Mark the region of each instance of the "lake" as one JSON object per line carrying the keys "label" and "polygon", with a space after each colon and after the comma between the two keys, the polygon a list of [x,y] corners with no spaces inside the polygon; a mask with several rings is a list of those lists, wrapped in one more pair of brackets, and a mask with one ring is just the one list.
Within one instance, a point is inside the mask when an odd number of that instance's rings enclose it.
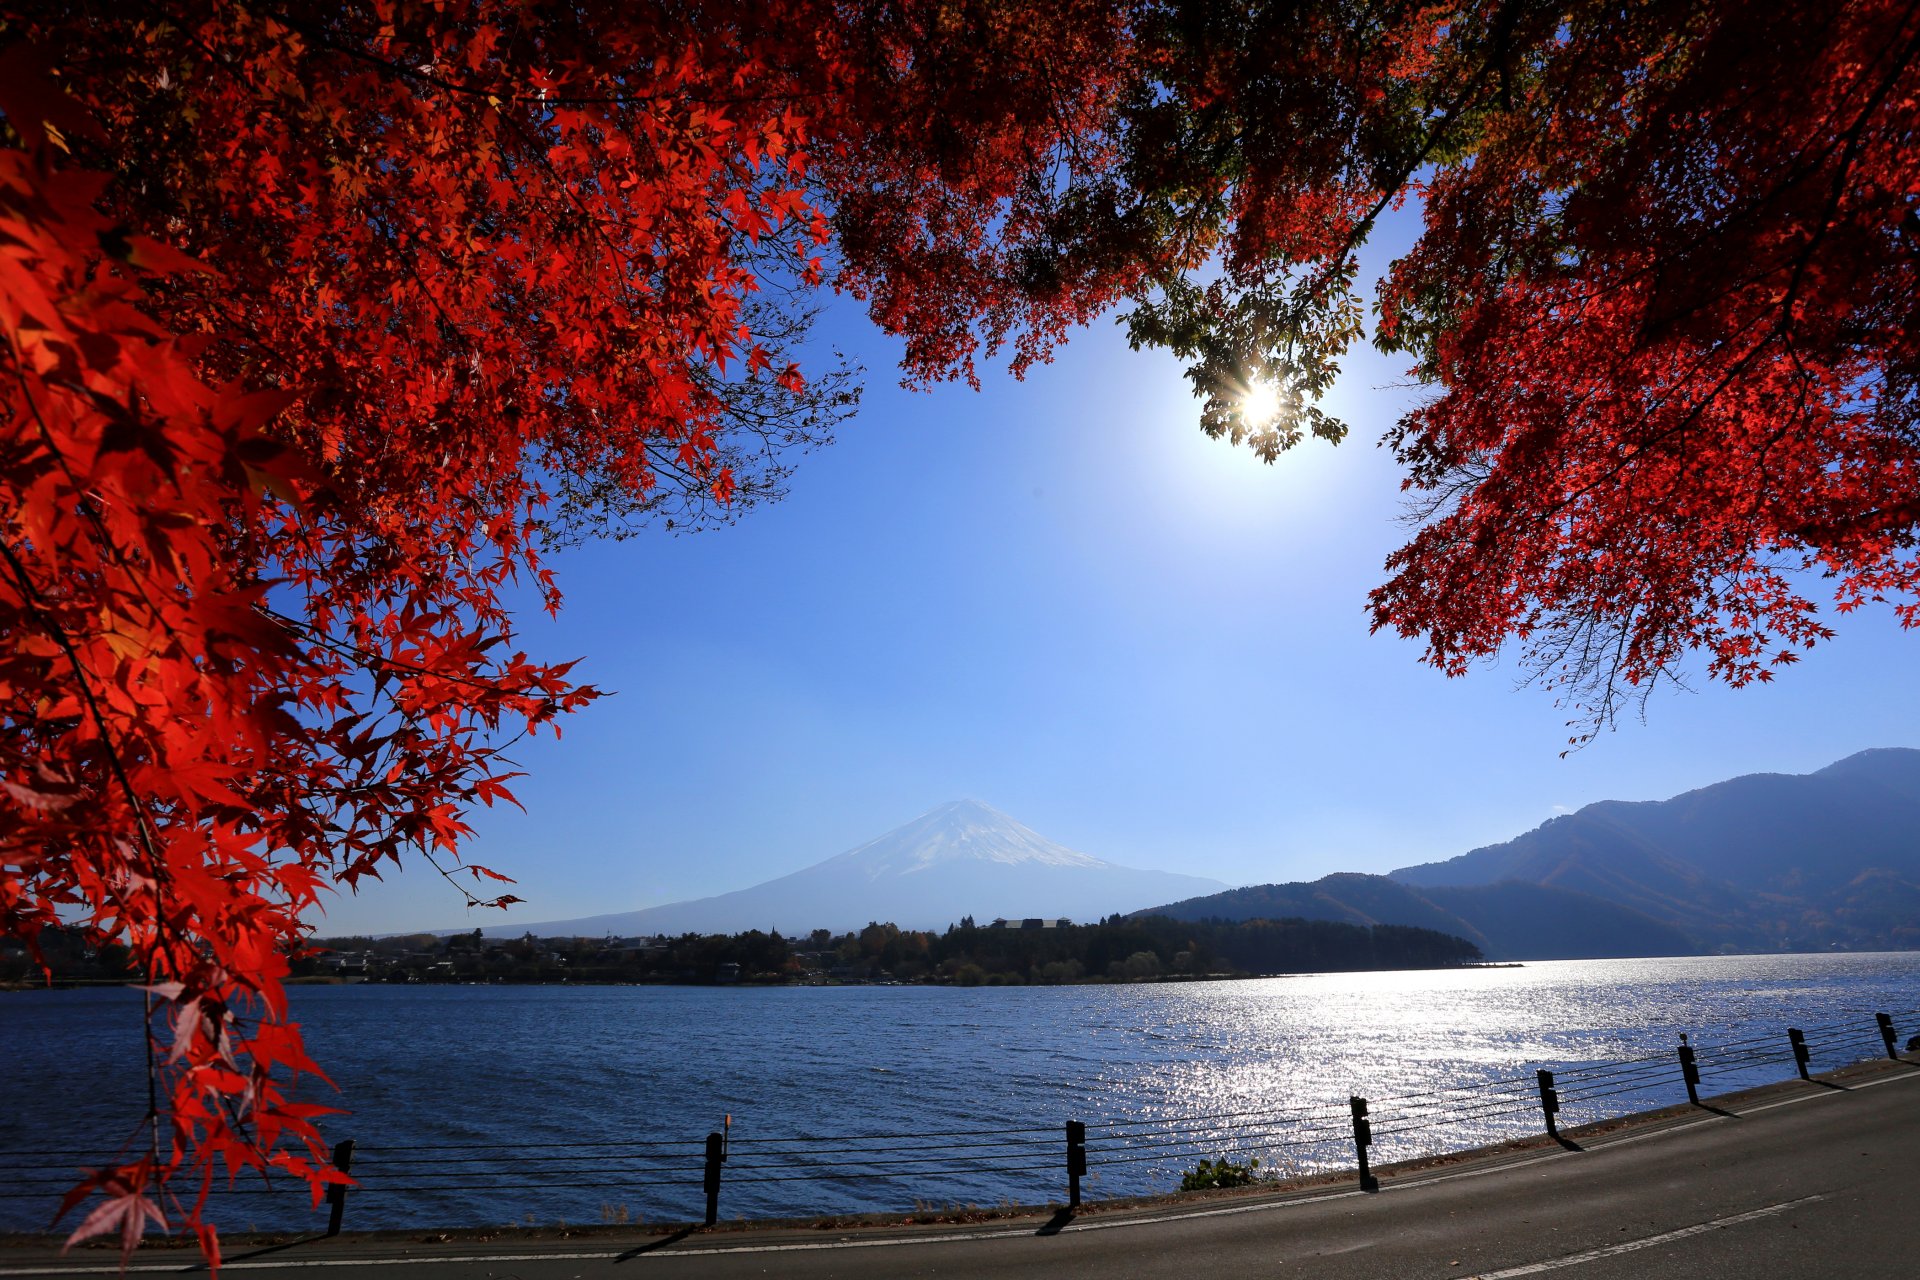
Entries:
{"label": "lake", "polygon": [[[816,988],[355,986],[293,988],[311,1051],[341,1086],[326,1133],[358,1144],[349,1228],[697,1218],[704,1136],[732,1116],[720,1211],[727,1218],[913,1208],[918,1203],[1040,1203],[1064,1196],[1063,1122],[1089,1124],[1089,1198],[1172,1190],[1200,1155],[1260,1156],[1263,1170],[1299,1172],[1352,1166],[1349,1094],[1370,1099],[1378,1163],[1541,1130],[1535,1068],[1559,1071],[1565,1124],[1685,1100],[1673,1052],[1680,1032],[1694,1037],[1710,1094],[1793,1075],[1786,1026],[1807,1027],[1815,1071],[1881,1052],[1872,1013],[1891,1012],[1903,1041],[1920,1030],[1920,952],[1551,962],[1508,968],[1299,976],[1245,981],[1047,988],[843,987]],[[137,997],[123,990],[0,993],[0,1229],[42,1229],[73,1166],[105,1160],[137,1126],[143,1094]],[[244,1189],[223,1196],[214,1218],[230,1229],[311,1223],[299,1195]]]}

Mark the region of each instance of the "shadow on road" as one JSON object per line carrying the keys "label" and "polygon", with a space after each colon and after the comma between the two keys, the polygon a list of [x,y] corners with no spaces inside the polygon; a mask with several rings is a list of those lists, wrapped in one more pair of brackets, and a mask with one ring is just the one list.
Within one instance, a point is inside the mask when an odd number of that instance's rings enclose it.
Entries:
{"label": "shadow on road", "polygon": [[623,1262],[682,1241],[699,1229],[696,1225],[688,1225],[668,1235],[633,1248],[614,1257],[613,1262]]}
{"label": "shadow on road", "polygon": [[[303,1245],[326,1239],[326,1235],[317,1233],[273,1245],[260,1247],[242,1253],[226,1254],[221,1258],[223,1264],[252,1259],[285,1251]],[[180,1267],[181,1273],[207,1272],[209,1269],[204,1260]]]}
{"label": "shadow on road", "polygon": [[1049,1236],[1058,1234],[1062,1229],[1072,1221],[1074,1216],[1071,1210],[1063,1208],[1056,1211],[1049,1221],[1038,1228],[1035,1234],[1039,1236]]}

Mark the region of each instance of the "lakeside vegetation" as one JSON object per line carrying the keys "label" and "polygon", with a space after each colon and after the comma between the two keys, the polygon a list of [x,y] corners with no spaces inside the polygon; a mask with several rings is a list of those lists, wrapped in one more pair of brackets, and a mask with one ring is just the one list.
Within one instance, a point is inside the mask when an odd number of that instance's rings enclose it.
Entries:
{"label": "lakeside vegetation", "polygon": [[[800,984],[892,982],[967,986],[1125,982],[1331,971],[1441,967],[1478,961],[1480,950],[1463,939],[1419,927],[1367,926],[1299,919],[1195,922],[1114,916],[1093,925],[1035,919],[977,925],[970,917],[938,934],[875,922],[856,932],[784,936],[777,932],[622,938],[550,937],[488,938],[476,930],[465,935],[327,938],[291,961],[294,980],[400,982]],[[48,931],[41,946],[55,982],[128,981],[128,955],[119,947],[86,948],[75,935]],[[45,979],[38,963],[17,947],[0,954],[0,982],[36,984]]]}

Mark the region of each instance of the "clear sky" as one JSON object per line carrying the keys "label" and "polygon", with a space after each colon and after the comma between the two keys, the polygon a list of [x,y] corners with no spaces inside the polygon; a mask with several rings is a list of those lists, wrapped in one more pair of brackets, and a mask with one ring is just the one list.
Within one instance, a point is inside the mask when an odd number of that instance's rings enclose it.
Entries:
{"label": "clear sky", "polygon": [[[1920,746],[1919,635],[1901,632],[1885,609],[1835,621],[1842,634],[1768,687],[1656,696],[1647,723],[1628,722],[1563,760],[1566,712],[1500,665],[1452,681],[1418,663],[1416,645],[1367,631],[1365,596],[1400,541],[1398,473],[1377,440],[1409,402],[1402,362],[1356,350],[1329,406],[1355,429],[1343,446],[1311,442],[1273,466],[1203,435],[1178,363],[1161,353],[1132,353],[1111,321],[1085,331],[1023,383],[995,371],[979,394],[959,385],[913,394],[896,386],[896,349],[849,306],[830,317],[829,333],[869,368],[865,406],[834,446],[803,460],[787,500],[720,531],[591,545],[555,559],[568,602],[557,622],[529,615],[521,640],[542,658],[584,657],[575,675],[616,693],[514,755],[531,776],[515,785],[529,812],[480,811],[468,856],[520,880],[513,918],[531,922],[630,909],[743,887],[837,854],[952,798],[980,798],[1059,842],[1111,861],[1253,883],[1391,868],[1466,852],[1598,799],[1656,799],[1747,771],[1807,772],[1867,746]],[[323,934],[502,924],[500,912],[466,913],[453,890],[419,865],[334,903]]]}

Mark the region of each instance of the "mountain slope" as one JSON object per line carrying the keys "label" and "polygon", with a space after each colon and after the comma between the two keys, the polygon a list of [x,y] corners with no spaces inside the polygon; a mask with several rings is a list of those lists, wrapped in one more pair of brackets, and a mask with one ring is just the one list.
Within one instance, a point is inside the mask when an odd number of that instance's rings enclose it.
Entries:
{"label": "mountain slope", "polygon": [[1809,775],[1745,775],[1661,801],[1594,803],[1515,838],[1449,860],[1396,870],[1391,878],[1419,890],[1515,882],[1577,890],[1628,907],[1680,928],[1710,948],[1737,949],[1911,946],[1920,934],[1920,921],[1881,906],[1920,896],[1920,750],[1878,749],[1856,754]]}
{"label": "mountain slope", "polygon": [[1381,876],[1342,873],[1313,882],[1250,886],[1134,912],[1136,916],[1163,915],[1186,920],[1230,920],[1298,918],[1365,924],[1415,925],[1467,938],[1492,960],[1607,958],[1624,956],[1693,954],[1701,948],[1683,932],[1633,909],[1570,889],[1510,882],[1499,885],[1418,889]]}
{"label": "mountain slope", "polygon": [[846,853],[762,884],[707,898],[572,920],[496,926],[485,931],[496,936],[535,934],[621,935],[777,929],[790,935],[819,928],[848,929],[888,920],[905,928],[940,929],[968,914],[984,920],[998,916],[1096,919],[1152,901],[1224,888],[1219,881],[1167,872],[1121,867],[1054,843],[992,807],[970,800],[946,804]]}

